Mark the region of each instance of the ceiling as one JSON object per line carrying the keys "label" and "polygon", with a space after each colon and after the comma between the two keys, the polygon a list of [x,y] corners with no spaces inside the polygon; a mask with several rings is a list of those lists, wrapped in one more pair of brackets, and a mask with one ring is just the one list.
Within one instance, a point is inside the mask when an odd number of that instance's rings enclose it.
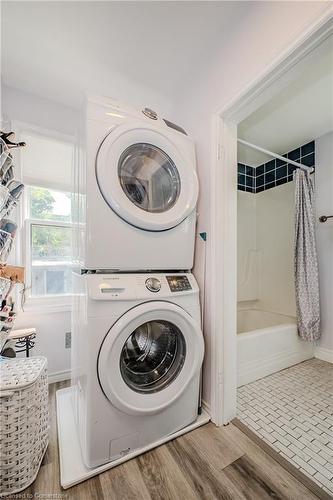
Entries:
{"label": "ceiling", "polygon": [[2,65],[3,81],[6,85],[39,95],[75,107],[79,107],[84,91],[109,94],[114,91],[121,100],[121,90],[132,96],[140,85],[144,87],[152,100],[158,101],[159,97],[169,99],[185,92],[191,82],[201,75],[223,43],[227,43],[231,33],[247,19],[257,2],[174,2],[52,1],[3,1],[2,6]]}
{"label": "ceiling", "polygon": [[[85,92],[103,94],[127,101],[129,95],[132,100],[129,104],[146,104],[158,110],[162,106],[168,112],[168,102],[180,102],[192,85],[206,74],[222,47],[227,47],[232,36],[237,37],[258,7],[258,2],[239,1],[178,1],[174,2],[144,1],[67,1],[1,1],[2,45],[2,82],[9,86],[77,108],[81,105]],[[332,44],[329,52],[310,66],[302,77],[241,123],[239,127],[239,136],[273,151],[283,153],[332,129]],[[246,148],[239,148],[239,160],[256,166],[268,158]]]}
{"label": "ceiling", "polygon": [[[285,153],[322,135],[333,130],[333,36],[324,42],[322,47],[317,49],[317,56],[311,60],[303,73],[283,90],[239,124],[238,129],[238,137],[271,151],[281,154]],[[240,144],[238,150],[238,161],[253,166],[257,166],[272,158]]]}

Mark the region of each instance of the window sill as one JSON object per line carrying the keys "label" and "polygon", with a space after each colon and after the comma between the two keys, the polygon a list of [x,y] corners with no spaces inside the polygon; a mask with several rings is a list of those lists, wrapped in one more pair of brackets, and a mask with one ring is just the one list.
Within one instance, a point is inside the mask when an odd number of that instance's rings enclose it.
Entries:
{"label": "window sill", "polygon": [[21,313],[32,313],[40,315],[54,313],[58,313],[71,312],[72,308],[72,296],[67,296],[65,297],[54,298],[46,297],[28,298],[23,306],[24,307],[19,309]]}

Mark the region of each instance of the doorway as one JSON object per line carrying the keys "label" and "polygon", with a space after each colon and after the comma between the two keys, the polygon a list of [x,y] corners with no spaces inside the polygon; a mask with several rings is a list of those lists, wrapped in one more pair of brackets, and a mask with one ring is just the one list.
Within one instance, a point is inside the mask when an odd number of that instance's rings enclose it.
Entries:
{"label": "doorway", "polygon": [[296,45],[290,48],[248,89],[237,99],[215,116],[213,144],[215,161],[213,172],[212,184],[215,188],[212,194],[211,205],[212,220],[210,254],[213,297],[211,303],[212,331],[214,332],[212,350],[213,354],[212,371],[212,419],[218,425],[228,424],[236,415],[237,357],[236,327],[237,303],[237,178],[237,126],[248,116],[284,89],[301,74],[308,65],[316,59],[323,49],[324,43],[333,33],[333,21],[330,14],[326,14],[317,24],[307,31]]}

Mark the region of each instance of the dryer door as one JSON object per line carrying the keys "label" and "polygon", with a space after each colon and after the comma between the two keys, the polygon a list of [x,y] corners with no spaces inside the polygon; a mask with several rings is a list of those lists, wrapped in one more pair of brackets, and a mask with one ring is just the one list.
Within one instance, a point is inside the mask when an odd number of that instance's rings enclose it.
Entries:
{"label": "dryer door", "polygon": [[186,389],[188,385],[199,372],[201,367],[204,351],[203,336],[199,325],[191,316],[178,306],[172,303],[155,301],[139,305],[130,310],[111,327],[103,341],[98,358],[98,375],[101,386],[105,395],[115,407],[126,413],[137,415],[153,414],[172,404]]}
{"label": "dryer door", "polygon": [[169,229],[178,225],[194,210],[198,195],[198,182],[194,166],[182,153],[176,145],[168,138],[158,131],[143,126],[141,122],[132,123],[130,127],[125,125],[117,127],[106,136],[99,149],[96,160],[96,176],[99,188],[107,204],[125,221],[141,229],[153,231],[161,231]]}

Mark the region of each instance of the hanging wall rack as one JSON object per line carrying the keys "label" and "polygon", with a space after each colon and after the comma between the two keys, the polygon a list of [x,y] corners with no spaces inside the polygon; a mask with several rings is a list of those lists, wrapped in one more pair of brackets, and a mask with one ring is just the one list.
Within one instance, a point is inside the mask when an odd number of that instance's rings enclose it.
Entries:
{"label": "hanging wall rack", "polygon": [[24,286],[24,268],[7,265],[7,259],[11,250],[17,227],[14,221],[8,219],[11,212],[18,203],[23,192],[24,186],[22,183],[14,179],[14,172],[13,157],[10,150],[26,146],[26,143],[22,141],[15,141],[15,133],[11,131],[7,132],[0,130],[0,354],[4,354],[8,338],[13,326],[16,313],[14,310],[14,304],[10,296],[10,293],[15,283],[22,283]]}

